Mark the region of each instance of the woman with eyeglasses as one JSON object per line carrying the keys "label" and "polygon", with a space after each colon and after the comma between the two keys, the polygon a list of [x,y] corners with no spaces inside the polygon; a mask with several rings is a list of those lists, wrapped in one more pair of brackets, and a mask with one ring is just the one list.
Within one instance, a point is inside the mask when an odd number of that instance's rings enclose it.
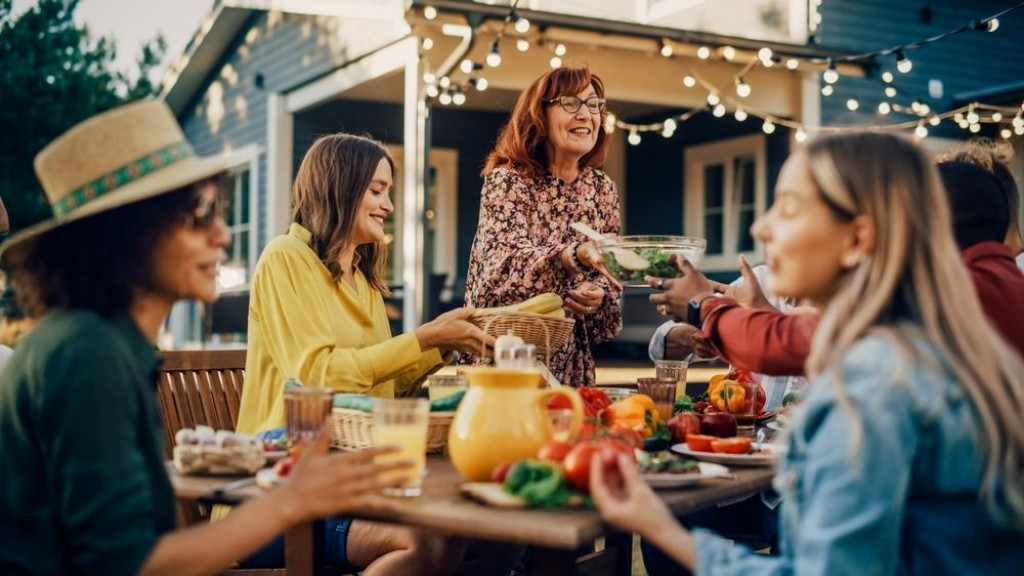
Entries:
{"label": "woman with eyeglasses", "polygon": [[175,302],[186,299],[214,301],[219,263],[230,240],[220,201],[220,176],[230,165],[224,158],[196,158],[166,103],[150,100],[121,107],[84,121],[50,144],[35,159],[36,170],[55,217],[15,234],[0,247],[0,263],[11,270],[24,306],[39,322],[20,343],[0,381],[0,575],[131,574],[174,574],[183,576],[219,573],[295,524],[332,515],[393,506],[378,492],[385,484],[376,478],[388,468],[372,463],[379,450],[328,455],[326,433],[305,454],[287,485],[245,504],[223,521],[175,530],[175,498],[164,465],[163,431],[157,406],[157,336]]}
{"label": "woman with eyeglasses", "polygon": [[595,385],[595,365],[590,347],[615,337],[622,328],[618,303],[621,287],[605,268],[597,247],[568,226],[573,222],[582,222],[604,234],[617,235],[620,230],[619,202],[614,182],[599,168],[604,161],[609,141],[605,128],[606,107],[604,83],[586,68],[558,68],[544,74],[523,92],[486,162],[478,227],[471,252],[467,281],[466,303],[480,308],[510,305],[542,293],[553,292],[563,296],[567,312],[576,320],[574,338],[550,358],[547,366],[563,385],[588,386]]}

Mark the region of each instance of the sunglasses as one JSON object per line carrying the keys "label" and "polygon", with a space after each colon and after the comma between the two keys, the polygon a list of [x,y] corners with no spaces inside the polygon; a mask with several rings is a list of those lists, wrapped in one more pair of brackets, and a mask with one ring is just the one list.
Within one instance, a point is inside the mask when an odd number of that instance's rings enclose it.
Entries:
{"label": "sunglasses", "polygon": [[590,112],[595,115],[601,114],[604,110],[606,106],[606,99],[595,96],[585,99],[572,95],[564,95],[547,100],[544,104],[557,104],[568,113],[573,114],[577,112],[584,104]]}
{"label": "sunglasses", "polygon": [[184,219],[185,226],[193,229],[202,230],[208,230],[212,228],[219,219],[223,219],[225,215],[228,202],[225,194],[218,194],[203,196],[197,202],[195,208],[185,214]]}

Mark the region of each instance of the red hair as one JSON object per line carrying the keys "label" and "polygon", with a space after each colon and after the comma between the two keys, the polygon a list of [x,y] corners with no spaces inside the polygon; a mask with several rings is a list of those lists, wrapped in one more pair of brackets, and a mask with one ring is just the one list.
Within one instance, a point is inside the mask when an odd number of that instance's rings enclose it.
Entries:
{"label": "red hair", "polygon": [[[576,68],[557,68],[546,73],[533,82],[519,97],[509,121],[504,127],[492,152],[488,155],[482,176],[499,167],[513,167],[532,179],[547,174],[550,160],[547,151],[548,124],[545,101],[564,95],[576,95],[592,85],[599,97],[605,98],[604,83],[586,67]],[[594,148],[580,159],[580,167],[603,165],[610,141],[603,125],[608,111],[603,109],[599,122],[597,139]]]}

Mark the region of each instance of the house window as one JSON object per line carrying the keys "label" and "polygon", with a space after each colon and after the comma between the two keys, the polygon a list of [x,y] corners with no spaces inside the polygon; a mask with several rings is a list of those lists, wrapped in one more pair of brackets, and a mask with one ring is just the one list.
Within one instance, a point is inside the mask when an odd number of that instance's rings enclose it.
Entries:
{"label": "house window", "polygon": [[248,282],[249,272],[251,268],[251,252],[250,248],[252,227],[252,220],[250,210],[252,183],[252,168],[248,165],[228,174],[227,191],[229,195],[228,207],[225,218],[231,237],[231,245],[226,249],[228,256],[224,265],[235,268],[244,273],[242,277],[243,284]]}
{"label": "house window", "polygon": [[685,152],[686,180],[685,195],[686,235],[705,238],[708,244],[701,268],[707,271],[724,271],[737,269],[737,255],[743,254],[753,258],[757,253],[756,243],[749,230],[757,217],[766,210],[765,142],[763,136],[755,135],[713,142],[709,144],[689,147]]}

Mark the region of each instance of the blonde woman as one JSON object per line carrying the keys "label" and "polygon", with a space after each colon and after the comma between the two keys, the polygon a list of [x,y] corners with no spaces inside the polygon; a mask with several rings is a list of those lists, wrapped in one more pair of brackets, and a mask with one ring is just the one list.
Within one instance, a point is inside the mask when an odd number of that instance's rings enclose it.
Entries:
{"label": "blonde woman", "polygon": [[978,299],[967,289],[971,278],[957,256],[946,199],[934,167],[918,147],[896,136],[865,133],[819,138],[792,155],[780,174],[773,208],[756,222],[752,232],[764,244],[769,271],[768,288],[783,297],[807,299],[825,311],[815,334],[806,370],[813,383],[795,420],[786,457],[774,483],[783,496],[779,557],[760,556],[708,533],[685,531],[627,462],[618,463],[624,484],[615,487],[611,475],[594,465],[593,495],[605,519],[621,528],[638,532],[689,570],[702,574],[894,575],[899,574],[1019,574],[1024,559],[1024,365],[984,318]]}

